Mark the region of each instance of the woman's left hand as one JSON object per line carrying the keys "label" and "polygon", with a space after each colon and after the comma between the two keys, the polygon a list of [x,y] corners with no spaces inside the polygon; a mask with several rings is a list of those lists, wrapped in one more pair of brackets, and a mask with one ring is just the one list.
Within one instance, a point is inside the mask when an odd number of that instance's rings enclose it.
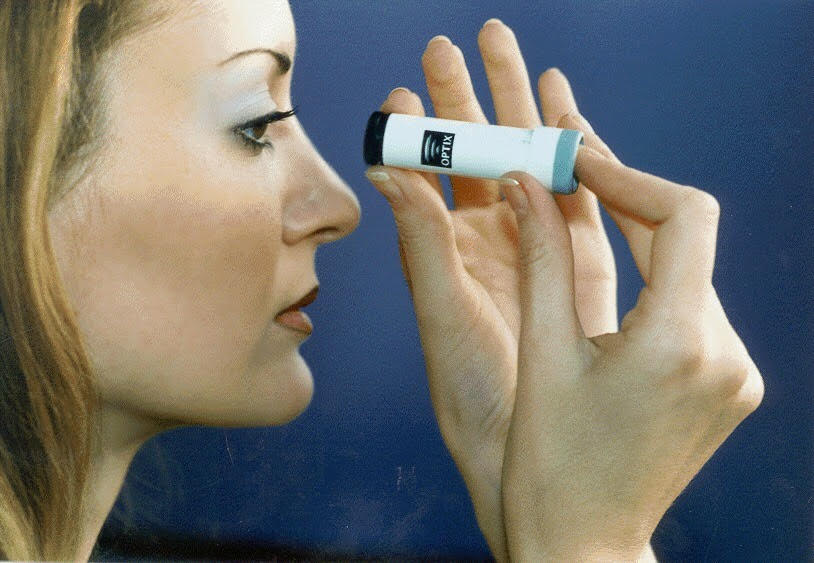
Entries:
{"label": "woman's left hand", "polygon": [[[371,167],[367,175],[391,205],[398,230],[402,265],[413,299],[428,374],[431,396],[442,436],[468,487],[480,527],[496,559],[507,559],[501,500],[501,476],[507,433],[512,415],[517,374],[517,357],[520,322],[518,234],[515,217],[507,202],[501,199],[498,182],[458,177],[452,179],[454,210],[447,209],[438,176],[382,166]],[[555,68],[541,74],[538,84],[543,120],[537,108],[527,70],[512,30],[497,20],[489,20],[479,33],[478,41],[492,95],[498,125],[532,128],[544,124],[557,127],[562,116],[577,108],[567,78]],[[617,331],[616,274],[612,251],[603,226],[596,197],[581,185],[575,194],[554,196],[569,228],[574,256],[576,304],[579,319],[587,337]],[[437,117],[483,123],[487,122],[474,93],[462,51],[443,36],[429,41],[422,60],[428,90]],[[386,112],[425,115],[419,96],[401,87],[391,92],[381,109]],[[589,146],[600,141],[585,136]]]}

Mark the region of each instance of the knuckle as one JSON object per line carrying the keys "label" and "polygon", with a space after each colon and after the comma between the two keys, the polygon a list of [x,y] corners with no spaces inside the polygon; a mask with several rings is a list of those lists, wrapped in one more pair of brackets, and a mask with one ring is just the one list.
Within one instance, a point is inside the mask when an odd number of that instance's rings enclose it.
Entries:
{"label": "knuckle", "polygon": [[760,375],[750,362],[738,361],[723,368],[722,372],[715,374],[708,374],[697,388],[703,397],[703,402],[709,411],[714,412],[724,420],[731,421],[730,429],[739,423],[750,414],[755,411],[762,401],[764,390],[763,380]]}
{"label": "knuckle", "polygon": [[491,48],[484,48],[482,55],[483,61],[495,70],[500,71],[510,70],[512,61],[510,55],[503,50]]}
{"label": "knuckle", "polygon": [[747,415],[754,411],[761,405],[765,392],[765,384],[761,375],[756,371],[751,371],[742,389],[743,402],[744,406],[747,410]]}
{"label": "knuckle", "polygon": [[702,374],[707,363],[707,358],[704,352],[703,348],[683,342],[672,350],[671,362],[675,371],[683,375],[696,376]]}
{"label": "knuckle", "polygon": [[425,69],[425,77],[428,87],[448,88],[455,85],[461,80],[462,74],[456,59],[436,60],[436,55],[427,50],[422,57],[422,61]]}
{"label": "knuckle", "polygon": [[431,88],[450,88],[457,83],[457,77],[453,69],[448,67],[442,71],[435,69],[425,74],[426,84]]}
{"label": "knuckle", "polygon": [[733,397],[737,395],[746,382],[749,375],[749,367],[741,363],[738,363],[729,367],[725,373],[721,376],[719,388],[723,395],[727,397]]}
{"label": "knuckle", "polygon": [[722,364],[718,363],[719,368],[704,376],[700,391],[714,404],[715,410],[730,411],[738,401],[738,397],[748,377],[748,370],[739,364],[735,365],[730,361]]}
{"label": "knuckle", "polygon": [[729,393],[727,404],[730,410],[739,420],[744,418],[756,410],[762,401],[765,390],[763,379],[757,370],[749,363],[741,363],[727,376]]}
{"label": "knuckle", "polygon": [[662,325],[656,345],[656,353],[662,364],[670,374],[685,376],[698,376],[704,372],[709,360],[703,333],[695,323],[686,320],[670,318]]}
{"label": "knuckle", "polygon": [[521,245],[520,252],[520,258],[526,269],[532,271],[549,268],[555,261],[555,255],[551,247],[543,242],[535,241],[525,245]]}
{"label": "knuckle", "polygon": [[690,186],[688,194],[684,201],[686,209],[691,213],[693,217],[697,218],[705,225],[713,227],[717,225],[720,214],[720,205],[718,201],[712,194]]}

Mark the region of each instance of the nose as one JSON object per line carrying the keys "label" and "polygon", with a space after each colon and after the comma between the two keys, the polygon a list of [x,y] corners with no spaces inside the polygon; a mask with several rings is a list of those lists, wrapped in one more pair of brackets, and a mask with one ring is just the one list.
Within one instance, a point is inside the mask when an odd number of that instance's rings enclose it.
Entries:
{"label": "nose", "polygon": [[355,229],[359,222],[361,213],[359,202],[355,194],[318,152],[300,127],[298,149],[290,156],[289,185],[290,189],[286,190],[283,203],[283,239],[286,244],[292,245],[307,239],[319,244],[337,240],[347,235]]}

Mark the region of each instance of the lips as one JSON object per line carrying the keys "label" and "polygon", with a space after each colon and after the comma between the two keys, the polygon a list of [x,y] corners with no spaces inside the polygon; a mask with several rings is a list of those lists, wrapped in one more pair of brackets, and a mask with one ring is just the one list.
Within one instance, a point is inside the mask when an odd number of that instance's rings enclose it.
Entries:
{"label": "lips", "polygon": [[316,299],[318,291],[318,286],[315,286],[306,294],[296,302],[279,312],[275,317],[275,321],[279,324],[286,327],[305,334],[310,335],[313,330],[313,326],[310,319],[307,314],[299,309],[308,305]]}

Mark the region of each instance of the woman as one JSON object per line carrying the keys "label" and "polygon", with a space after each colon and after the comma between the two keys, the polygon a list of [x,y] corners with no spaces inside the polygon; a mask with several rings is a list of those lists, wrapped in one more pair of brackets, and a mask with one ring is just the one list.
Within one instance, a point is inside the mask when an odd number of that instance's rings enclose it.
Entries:
{"label": "woman", "polygon": [[[314,384],[297,348],[310,332],[310,320],[299,310],[317,297],[314,250],[353,231],[361,213],[355,196],[313,148],[293,114],[289,93],[296,43],[288,4],[281,1],[60,1],[32,3],[16,0],[0,6],[4,68],[2,266],[3,393],[0,459],[0,551],[10,559],[87,558],[138,447],[159,431],[190,424],[245,426],[284,424],[303,412]],[[762,377],[727,320],[711,284],[718,210],[711,195],[623,166],[578,114],[565,76],[550,69],[538,81],[545,124],[582,130],[588,144],[579,151],[576,174],[584,186],[573,196],[553,197],[528,175],[513,172],[499,182],[455,179],[455,211],[445,209],[436,177],[378,166],[367,174],[393,207],[427,364],[431,393],[441,432],[471,494],[478,522],[496,559],[652,559],[649,538],[664,511],[725,438],[761,402]],[[499,21],[488,21],[478,36],[499,123],[531,127],[541,121],[513,33]],[[429,44],[422,60],[436,116],[483,122],[460,51],[442,36]],[[598,197],[626,236],[646,286],[617,333],[613,261],[598,212]],[[385,111],[422,114],[420,100],[406,89],[395,89],[381,107]]]}

